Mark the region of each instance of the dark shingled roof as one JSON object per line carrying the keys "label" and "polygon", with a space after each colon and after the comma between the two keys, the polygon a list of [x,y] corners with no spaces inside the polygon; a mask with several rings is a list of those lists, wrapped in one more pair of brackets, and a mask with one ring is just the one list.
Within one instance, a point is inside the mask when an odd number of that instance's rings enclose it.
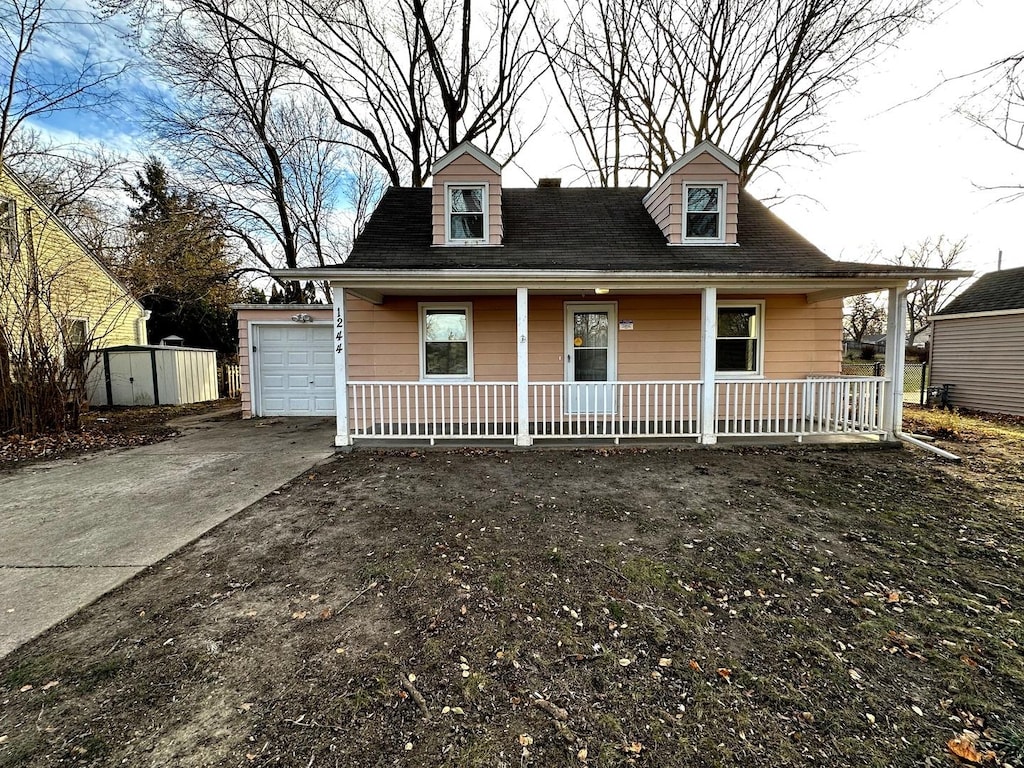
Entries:
{"label": "dark shingled roof", "polygon": [[936,314],[941,315],[1008,310],[1024,309],[1024,267],[984,274],[976,282]]}
{"label": "dark shingled roof", "polygon": [[[739,195],[738,246],[670,246],[643,204],[644,188],[503,188],[502,195],[504,238],[502,247],[432,246],[431,188],[391,188],[386,192],[342,267],[363,270],[495,269],[649,271],[833,274],[837,275],[880,271],[876,266],[833,261],[745,191]],[[889,273],[903,270],[886,267]]]}

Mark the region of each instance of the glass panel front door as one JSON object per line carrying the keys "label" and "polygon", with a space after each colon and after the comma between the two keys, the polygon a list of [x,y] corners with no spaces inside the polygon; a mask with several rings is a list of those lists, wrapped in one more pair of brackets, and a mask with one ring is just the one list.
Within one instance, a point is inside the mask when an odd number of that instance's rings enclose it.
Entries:
{"label": "glass panel front door", "polygon": [[570,413],[608,413],[613,410],[614,400],[612,396],[615,362],[615,305],[567,305],[566,318],[567,341],[566,350],[566,375],[568,394],[566,401],[566,410]]}

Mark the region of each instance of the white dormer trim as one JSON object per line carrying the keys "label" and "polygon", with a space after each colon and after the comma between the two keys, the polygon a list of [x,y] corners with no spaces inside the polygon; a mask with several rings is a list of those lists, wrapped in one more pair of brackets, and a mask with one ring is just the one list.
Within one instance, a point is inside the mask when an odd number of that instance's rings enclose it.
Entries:
{"label": "white dormer trim", "polygon": [[652,194],[675,173],[704,153],[708,153],[725,167],[734,173],[739,174],[739,165],[737,161],[710,141],[704,140],[676,160],[655,182],[644,196],[643,201],[645,205]]}
{"label": "white dormer trim", "polygon": [[[489,245],[490,237],[490,206],[489,202],[490,196],[490,184],[486,182],[452,182],[444,182],[443,193],[444,199],[445,246],[474,246]],[[465,239],[452,237],[452,230],[451,220],[453,212],[451,208],[451,189],[480,189],[482,193],[482,220],[483,234],[482,238]]]}
{"label": "white dormer trim", "polygon": [[[726,179],[711,179],[707,180],[697,179],[688,179],[682,183],[682,198],[681,245],[715,245],[724,244],[726,232],[726,214],[728,183]],[[717,234],[712,237],[692,237],[687,235],[688,216],[690,212],[688,206],[688,192],[690,188],[713,188],[718,189],[718,210],[714,212],[718,217]]]}
{"label": "white dormer trim", "polygon": [[465,141],[457,146],[437,160],[433,163],[432,175],[436,175],[455,160],[460,157],[467,154],[469,155],[494,173],[500,175],[501,171],[501,166],[492,158],[487,154],[468,141]]}

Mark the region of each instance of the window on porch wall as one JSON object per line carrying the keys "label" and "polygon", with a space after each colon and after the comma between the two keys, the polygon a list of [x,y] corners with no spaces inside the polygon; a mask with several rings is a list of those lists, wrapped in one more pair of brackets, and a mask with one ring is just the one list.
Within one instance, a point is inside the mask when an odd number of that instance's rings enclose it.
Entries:
{"label": "window on porch wall", "polygon": [[760,341],[763,310],[760,304],[720,304],[717,311],[716,372],[742,374],[759,374],[761,370],[761,356]]}
{"label": "window on porch wall", "polygon": [[471,344],[471,311],[468,305],[453,306],[443,305],[439,306],[422,306],[420,317],[422,345],[422,378],[470,379],[472,355]]}

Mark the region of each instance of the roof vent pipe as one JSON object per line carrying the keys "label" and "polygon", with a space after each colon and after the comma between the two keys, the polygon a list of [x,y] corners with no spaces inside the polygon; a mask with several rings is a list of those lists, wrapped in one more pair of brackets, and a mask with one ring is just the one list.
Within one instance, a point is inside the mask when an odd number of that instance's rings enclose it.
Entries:
{"label": "roof vent pipe", "polygon": [[537,186],[539,188],[559,188],[561,185],[561,178],[539,178]]}

